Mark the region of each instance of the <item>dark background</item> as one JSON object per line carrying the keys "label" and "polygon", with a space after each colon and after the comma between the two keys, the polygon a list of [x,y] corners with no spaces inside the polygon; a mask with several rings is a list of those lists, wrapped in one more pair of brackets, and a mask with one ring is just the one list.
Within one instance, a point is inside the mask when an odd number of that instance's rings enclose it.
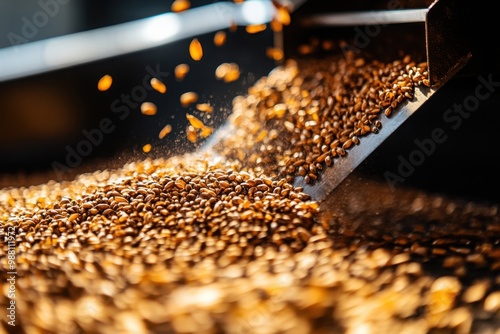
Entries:
{"label": "dark background", "polygon": [[[228,44],[219,48],[212,45],[213,32],[198,37],[206,50],[202,62],[193,62],[188,55],[189,40],[93,63],[26,78],[0,83],[0,187],[36,184],[55,178],[61,179],[61,175],[55,175],[52,166],[53,161],[64,162],[68,145],[74,148],[84,137],[81,131],[95,129],[103,118],[111,118],[117,127],[79,165],[63,175],[63,179],[70,179],[78,173],[106,168],[118,167],[131,160],[172,155],[194,150],[196,146],[185,140],[186,112],[194,110],[180,107],[178,96],[187,90],[200,93],[200,102],[210,102],[215,108],[211,122],[216,127],[223,123],[230,111],[232,98],[242,93],[259,78],[268,73],[276,64],[265,56],[265,48],[273,44],[273,34],[269,31],[249,36],[241,27],[235,32],[228,32]],[[500,93],[496,92],[479,106],[457,131],[447,131],[448,139],[401,185],[473,200],[500,203],[500,164],[499,133],[500,115]],[[458,75],[436,92],[434,96],[363,164],[358,172],[372,178],[383,180],[383,172],[397,168],[399,154],[405,156],[415,149],[414,140],[426,138],[434,128],[443,126],[443,112],[476,91],[479,76],[487,77],[491,74],[499,81],[498,61],[500,53],[495,38],[498,30],[486,3],[477,2],[471,5],[471,15],[465,29],[464,39],[474,50],[474,58]],[[46,38],[133,20],[170,11],[171,1],[74,1],[68,3],[33,40]],[[147,99],[158,104],[157,116],[143,116],[137,107],[125,120],[119,120],[110,108],[111,102],[141,83],[147,66],[157,66],[170,73],[165,82],[169,90],[164,95],[154,92],[148,93]],[[23,16],[28,17],[40,9],[35,1],[2,0],[0,4],[0,47],[9,47],[8,32],[21,30]],[[238,63],[242,72],[240,80],[227,84],[215,79],[214,70],[220,63],[229,61]],[[292,23],[297,16],[334,9],[331,2],[309,1],[293,15]],[[173,76],[173,68],[180,63],[188,63],[192,68],[185,81],[177,82]],[[104,74],[111,74],[115,80],[112,87],[108,92],[97,92],[96,81]],[[166,139],[159,140],[157,134],[166,123],[173,124],[174,130]],[[401,45],[382,45],[386,50],[397,51],[404,46],[403,40]],[[147,143],[153,143],[153,149],[148,156],[140,148]],[[298,37],[285,30],[287,45]],[[191,1],[196,6],[215,2],[211,1]],[[335,38],[337,33],[333,30],[324,33]],[[359,2],[355,9],[361,9],[366,2]],[[415,39],[414,35],[407,34],[407,41]],[[351,10],[343,4],[342,10]]]}

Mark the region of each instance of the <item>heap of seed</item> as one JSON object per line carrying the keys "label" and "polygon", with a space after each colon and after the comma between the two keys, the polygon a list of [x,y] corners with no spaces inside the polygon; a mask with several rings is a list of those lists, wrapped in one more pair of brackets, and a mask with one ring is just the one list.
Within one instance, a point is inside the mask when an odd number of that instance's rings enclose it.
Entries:
{"label": "heap of seed", "polygon": [[246,96],[240,96],[234,99],[233,110],[230,120],[236,130],[225,139],[218,142],[214,149],[222,155],[243,162],[253,168],[258,168],[272,177],[285,177],[291,183],[296,175],[302,175],[307,183],[316,179],[320,171],[326,166],[331,166],[335,160],[345,155],[349,148],[360,143],[362,137],[371,133],[377,133],[382,124],[380,120],[382,114],[388,117],[399,104],[408,99],[412,99],[415,86],[428,85],[426,63],[416,64],[409,56],[391,63],[384,63],[377,61],[369,62],[353,54],[332,56],[321,59],[290,60],[283,66],[278,67],[251,87]]}

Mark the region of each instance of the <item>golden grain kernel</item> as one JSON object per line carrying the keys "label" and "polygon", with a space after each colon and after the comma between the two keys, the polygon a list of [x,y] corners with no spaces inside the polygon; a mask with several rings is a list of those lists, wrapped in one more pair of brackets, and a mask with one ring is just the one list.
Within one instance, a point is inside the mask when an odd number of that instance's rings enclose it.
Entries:
{"label": "golden grain kernel", "polygon": [[224,45],[227,39],[227,35],[225,31],[219,31],[215,33],[214,38],[214,43],[215,45],[220,47],[220,46]]}
{"label": "golden grain kernel", "polygon": [[172,131],[172,126],[169,124],[167,124],[167,125],[163,127],[161,131],[159,133],[159,139],[162,139]]}
{"label": "golden grain kernel", "polygon": [[186,117],[192,126],[196,129],[201,129],[205,126],[204,124],[201,120],[194,116],[188,113],[186,113]]}
{"label": "golden grain kernel", "polygon": [[238,26],[235,21],[232,21],[230,25],[229,30],[231,32],[236,32],[238,27]]}
{"label": "golden grain kernel", "polygon": [[196,108],[198,111],[210,113],[213,111],[213,107],[210,104],[206,103],[201,103],[196,105]]}
{"label": "golden grain kernel", "polygon": [[186,128],[186,132],[187,138],[190,142],[195,143],[196,143],[198,139],[198,135],[196,129],[191,125],[190,125]]}
{"label": "golden grain kernel", "polygon": [[189,65],[182,63],[184,64],[180,64],[175,67],[174,72],[176,80],[181,81],[183,80],[188,73],[190,69]]}
{"label": "golden grain kernel", "polygon": [[148,153],[151,151],[152,147],[152,145],[150,144],[145,144],[142,148],[143,152]]}
{"label": "golden grain kernel", "polygon": [[171,7],[171,11],[174,12],[181,12],[186,10],[190,8],[191,6],[190,1],[188,0],[176,0],[172,3]]}
{"label": "golden grain kernel", "polygon": [[213,127],[207,126],[206,125],[201,128],[200,134],[203,138],[207,138],[208,137],[213,133],[214,129]]}
{"label": "golden grain kernel", "polygon": [[266,53],[267,57],[276,61],[280,61],[283,60],[284,56],[283,50],[278,48],[270,47],[269,46],[266,50]]}
{"label": "golden grain kernel", "polygon": [[151,102],[143,102],[141,105],[141,113],[145,115],[151,116],[156,114],[157,112],[157,108],[155,104]]}
{"label": "golden grain kernel", "polygon": [[270,23],[271,30],[274,32],[281,32],[283,29],[283,24],[280,22],[275,18],[273,18]]}
{"label": "golden grain kernel", "polygon": [[99,79],[97,86],[98,90],[101,91],[106,91],[111,87],[113,80],[111,76],[107,74],[105,75]]}
{"label": "golden grain kernel", "polygon": [[224,82],[231,82],[239,79],[240,74],[239,67],[236,63],[221,63],[216,69],[215,73],[215,77],[219,80],[224,80]]}
{"label": "golden grain kernel", "polygon": [[167,88],[165,84],[158,79],[156,78],[152,78],[150,82],[152,88],[159,92],[163,94],[166,92]]}
{"label": "golden grain kernel", "polygon": [[202,46],[200,42],[197,38],[193,38],[189,46],[189,51],[190,55],[193,60],[198,61],[202,59],[203,55],[203,50]]}
{"label": "golden grain kernel", "polygon": [[283,7],[280,7],[276,9],[275,19],[283,25],[288,25],[291,23],[291,19],[290,14],[287,8]]}
{"label": "golden grain kernel", "polygon": [[180,97],[180,102],[183,107],[187,107],[192,104],[197,102],[196,101],[198,100],[198,94],[194,92],[185,92],[187,93],[183,93]]}
{"label": "golden grain kernel", "polygon": [[253,25],[249,25],[245,27],[245,29],[247,33],[252,34],[258,33],[264,31],[267,27],[267,25],[265,24],[255,24]]}

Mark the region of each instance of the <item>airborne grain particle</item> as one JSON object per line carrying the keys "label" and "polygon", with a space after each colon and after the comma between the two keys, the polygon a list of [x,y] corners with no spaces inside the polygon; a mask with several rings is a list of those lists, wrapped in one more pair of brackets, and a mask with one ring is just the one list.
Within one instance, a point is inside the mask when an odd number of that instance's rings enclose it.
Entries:
{"label": "airborne grain particle", "polygon": [[202,46],[200,42],[197,38],[193,38],[189,46],[189,53],[192,59],[196,61],[200,61],[202,59],[203,55],[203,50]]}
{"label": "airborne grain particle", "polygon": [[101,91],[106,91],[111,87],[113,80],[111,76],[107,74],[105,75],[99,79],[97,86],[98,90]]}
{"label": "airborne grain particle", "polygon": [[198,98],[198,94],[194,92],[185,92],[187,93],[183,93],[180,97],[180,102],[183,107],[187,107],[192,104],[197,102]]}
{"label": "airborne grain particle", "polygon": [[290,13],[289,12],[287,8],[283,7],[278,7],[276,10],[275,19],[283,25],[286,25],[284,26],[290,25],[291,21]]}
{"label": "airborne grain particle", "polygon": [[245,27],[246,32],[250,34],[255,34],[264,31],[267,27],[267,25],[265,24],[257,24],[253,25],[249,25]]}
{"label": "airborne grain particle", "polygon": [[159,133],[159,139],[162,139],[169,134],[172,130],[172,126],[170,124],[166,124]]}
{"label": "airborne grain particle", "polygon": [[165,93],[167,89],[165,84],[158,79],[156,78],[152,78],[150,81],[151,86],[157,91],[163,94]]}
{"label": "airborne grain particle", "polygon": [[202,112],[211,113],[213,110],[213,108],[210,104],[206,103],[199,103],[201,104],[197,104],[196,107],[197,110]]}
{"label": "airborne grain particle", "polygon": [[187,112],[186,117],[191,125],[196,129],[201,129],[205,126],[203,122],[199,119],[193,115],[192,115],[188,113]]}
{"label": "airborne grain particle", "polygon": [[227,35],[226,32],[222,31],[219,31],[215,33],[214,38],[214,44],[219,47],[225,44],[227,39]]}
{"label": "airborne grain particle", "polygon": [[174,70],[175,78],[178,80],[176,81],[180,81],[184,80],[184,79],[189,72],[190,68],[189,65],[185,64],[180,64],[176,66]]}
{"label": "airborne grain particle", "polygon": [[190,8],[191,6],[190,1],[186,0],[176,0],[172,3],[171,8],[172,12],[181,12],[186,10]]}
{"label": "airborne grain particle", "polygon": [[151,102],[143,102],[141,105],[141,112],[142,114],[151,116],[152,115],[156,115],[157,111],[157,108],[155,104]]}
{"label": "airborne grain particle", "polygon": [[152,147],[152,145],[150,144],[145,144],[142,148],[143,152],[148,153],[151,151]]}

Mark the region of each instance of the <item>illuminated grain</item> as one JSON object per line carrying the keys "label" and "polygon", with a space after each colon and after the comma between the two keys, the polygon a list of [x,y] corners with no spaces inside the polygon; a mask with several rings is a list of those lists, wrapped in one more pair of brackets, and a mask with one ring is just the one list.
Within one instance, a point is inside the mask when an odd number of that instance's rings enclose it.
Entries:
{"label": "illuminated grain", "polygon": [[252,34],[258,33],[264,31],[267,27],[267,25],[265,24],[256,24],[254,25],[249,25],[245,27],[245,29],[247,33]]}
{"label": "illuminated grain", "polygon": [[152,147],[152,145],[150,144],[145,144],[142,148],[143,152],[148,153],[151,151]]}
{"label": "illuminated grain", "polygon": [[194,38],[191,42],[189,47],[189,51],[190,55],[193,60],[198,61],[202,59],[203,55],[203,50],[202,46],[200,42],[197,38]]}
{"label": "illuminated grain", "polygon": [[103,78],[102,76],[98,82],[97,87],[99,91],[106,91],[111,87],[113,80],[111,76],[109,75],[104,75]]}
{"label": "illuminated grain", "polygon": [[172,12],[181,12],[186,10],[190,8],[191,6],[190,1],[186,0],[176,0],[172,3],[171,8]]}
{"label": "illuminated grain", "polygon": [[197,142],[198,138],[197,130],[191,125],[190,125],[186,128],[186,132],[187,138],[190,142],[195,143]]}
{"label": "illuminated grain", "polygon": [[232,21],[229,28],[230,32],[236,32],[238,27],[236,23],[237,22]]}
{"label": "illuminated grain", "polygon": [[145,115],[151,116],[156,114],[157,112],[157,107],[154,103],[150,102],[143,102],[141,105],[141,113]]}
{"label": "illuminated grain", "polygon": [[190,69],[189,65],[183,63],[178,65],[177,65],[174,70],[174,72],[176,80],[181,81],[185,78],[185,76],[189,73]]}
{"label": "illuminated grain", "polygon": [[206,125],[201,128],[200,134],[203,138],[207,138],[209,136],[213,133],[214,129],[213,127],[207,126]]}
{"label": "illuminated grain", "polygon": [[172,130],[172,126],[169,124],[167,124],[167,125],[163,127],[161,131],[159,133],[159,139],[162,139],[169,134]]}
{"label": "illuminated grain", "polygon": [[186,117],[192,126],[196,129],[201,129],[205,126],[203,122],[199,119],[193,115],[192,115],[188,113],[187,112]]}
{"label": "illuminated grain", "polygon": [[222,31],[218,31],[214,36],[214,43],[215,45],[220,47],[220,46],[224,45],[227,39],[227,35],[226,32]]}
{"label": "illuminated grain", "polygon": [[283,25],[288,25],[291,23],[291,19],[290,14],[287,8],[283,7],[278,7],[280,8],[277,8],[275,16],[276,20],[282,24]]}
{"label": "illuminated grain", "polygon": [[165,84],[158,79],[156,78],[152,78],[150,82],[151,86],[157,91],[163,94],[165,93],[167,89]]}
{"label": "illuminated grain", "polygon": [[280,48],[269,47],[266,49],[266,53],[267,57],[276,61],[280,61],[283,60],[284,56],[283,50],[279,49]]}
{"label": "illuminated grain", "polygon": [[201,103],[196,105],[196,108],[198,111],[205,112],[209,113],[213,111],[213,107],[210,104],[206,103]]}
{"label": "illuminated grain", "polygon": [[270,27],[272,31],[277,32],[281,32],[283,29],[283,24],[280,22],[275,18],[273,18],[270,23]]}
{"label": "illuminated grain", "polygon": [[198,94],[194,92],[185,92],[187,93],[183,93],[180,97],[180,102],[183,107],[187,107],[192,104],[197,102],[196,101],[198,100]]}

